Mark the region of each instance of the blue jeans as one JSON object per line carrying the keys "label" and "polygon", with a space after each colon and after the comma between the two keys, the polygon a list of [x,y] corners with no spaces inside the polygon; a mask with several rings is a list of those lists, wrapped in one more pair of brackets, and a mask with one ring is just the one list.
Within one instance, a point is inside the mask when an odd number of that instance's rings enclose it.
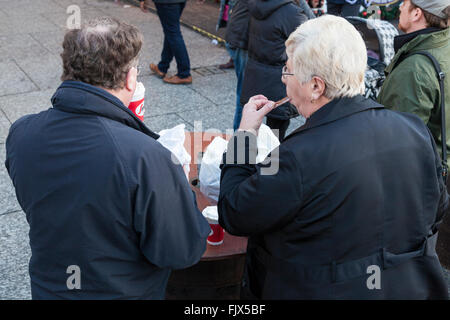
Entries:
{"label": "blue jeans", "polygon": [[164,43],[161,55],[161,60],[158,65],[158,69],[162,72],[166,73],[169,68],[171,62],[174,56],[177,64],[177,77],[184,78],[190,76],[190,62],[188,54],[181,31],[180,24],[180,18],[186,3],[173,3],[169,4],[161,3],[155,3],[157,11],[164,33]]}
{"label": "blue jeans", "polygon": [[233,125],[233,129],[236,131],[239,127],[242,116],[242,111],[243,107],[240,102],[241,93],[242,89],[242,85],[244,77],[244,73],[248,58],[248,51],[238,48],[230,48],[227,42],[226,47],[228,52],[234,63],[235,72],[237,77],[236,100],[236,106]]}

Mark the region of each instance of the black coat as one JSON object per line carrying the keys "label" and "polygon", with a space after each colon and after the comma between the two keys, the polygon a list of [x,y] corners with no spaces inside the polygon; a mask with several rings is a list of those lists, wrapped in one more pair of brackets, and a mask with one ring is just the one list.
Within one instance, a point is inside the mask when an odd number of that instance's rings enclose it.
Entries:
{"label": "black coat", "polygon": [[[29,236],[32,254],[29,267],[33,299],[164,299],[166,286],[171,269],[185,268],[198,262],[206,247],[206,238],[210,231],[209,225],[197,209],[191,189],[181,166],[172,162],[171,153],[155,140],[159,136],[150,131],[120,100],[103,90],[81,82],[64,81],[52,98],[53,107],[40,113],[23,117],[12,125],[6,144],[7,155],[6,166],[15,187],[18,201],[26,216],[30,226]],[[65,273],[70,265],[79,266],[81,273],[81,289],[69,290],[66,283],[71,274]]]}
{"label": "black coat", "polygon": [[[272,157],[271,166],[280,168],[275,175],[262,175],[269,165],[250,165],[255,153],[246,164],[233,164],[233,159],[226,159],[222,170],[220,196],[218,204],[220,223],[227,231],[235,235],[250,236],[248,244],[245,289],[257,298],[276,299],[446,299],[448,295],[440,264],[435,252],[436,226],[448,204],[448,195],[442,179],[440,159],[429,131],[418,117],[387,110],[375,102],[359,96],[330,102],[312,115],[305,124],[287,137],[278,149],[280,158]],[[247,153],[255,149],[255,137],[249,133],[250,141],[246,147]],[[377,284],[372,275],[378,276],[381,287],[369,289],[370,285]],[[230,140],[234,141],[245,133],[239,132]],[[232,151],[233,145],[231,141],[227,155]],[[378,275],[371,269],[379,266]]]}
{"label": "black coat", "polygon": [[228,23],[227,24],[226,33],[225,37],[226,41],[232,49],[241,48],[239,49],[248,50],[248,30],[249,26],[250,16],[248,9],[248,0],[237,0],[231,11]]}
{"label": "black coat", "polygon": [[[286,89],[281,80],[282,69],[288,59],[285,50],[285,42],[289,36],[299,25],[307,20],[301,8],[291,0],[248,0],[248,8],[251,15],[249,31],[248,56],[248,60],[245,71],[241,96],[241,104],[244,105],[248,102],[249,98],[257,94],[262,94],[271,100],[276,101],[286,96]],[[295,108],[288,103],[273,110],[268,116],[279,119],[284,120],[297,116],[298,114]]]}

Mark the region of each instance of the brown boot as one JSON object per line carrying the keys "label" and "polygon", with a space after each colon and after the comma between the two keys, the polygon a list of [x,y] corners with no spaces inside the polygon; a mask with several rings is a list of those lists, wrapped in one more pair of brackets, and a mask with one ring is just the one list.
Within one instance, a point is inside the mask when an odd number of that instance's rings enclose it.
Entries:
{"label": "brown boot", "polygon": [[234,63],[232,59],[230,59],[227,63],[219,65],[219,69],[230,69],[234,68]]}
{"label": "brown boot", "polygon": [[166,74],[159,70],[158,66],[152,63],[151,62],[150,67],[151,71],[161,78],[164,78]]}
{"label": "brown boot", "polygon": [[190,76],[186,78],[179,78],[179,77],[175,75],[175,76],[168,77],[164,77],[163,80],[164,82],[172,84],[191,84],[192,82],[192,76]]}

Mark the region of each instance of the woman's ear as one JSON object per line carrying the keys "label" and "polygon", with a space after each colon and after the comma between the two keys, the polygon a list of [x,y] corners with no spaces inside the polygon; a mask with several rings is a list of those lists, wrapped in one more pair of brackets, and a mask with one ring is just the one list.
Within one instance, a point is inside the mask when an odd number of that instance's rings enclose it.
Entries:
{"label": "woman's ear", "polygon": [[320,98],[323,94],[324,95],[326,87],[325,82],[320,77],[314,76],[312,80],[312,86],[313,84],[312,91],[312,99],[316,100]]}

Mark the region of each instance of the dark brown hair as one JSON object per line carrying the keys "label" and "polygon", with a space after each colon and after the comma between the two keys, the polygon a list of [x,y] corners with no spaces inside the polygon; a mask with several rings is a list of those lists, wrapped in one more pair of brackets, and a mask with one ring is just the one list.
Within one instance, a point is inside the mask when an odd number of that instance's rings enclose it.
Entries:
{"label": "dark brown hair", "polygon": [[416,5],[411,1],[410,11],[417,8],[421,9],[423,13],[428,26],[429,27],[433,27],[442,29],[446,29],[449,25],[450,11],[450,6],[448,6],[443,10],[444,14],[448,17],[445,19],[441,18],[433,14],[432,14]]}
{"label": "dark brown hair", "polygon": [[81,81],[93,85],[113,90],[123,88],[125,85],[126,76],[131,67],[137,66],[138,55],[142,47],[143,37],[140,31],[135,27],[122,22],[113,18],[106,17],[102,18],[97,18],[88,22],[80,29],[74,29],[67,31],[64,38],[63,45],[63,51],[61,55],[63,62],[63,74],[61,78],[62,81],[69,80]]}

